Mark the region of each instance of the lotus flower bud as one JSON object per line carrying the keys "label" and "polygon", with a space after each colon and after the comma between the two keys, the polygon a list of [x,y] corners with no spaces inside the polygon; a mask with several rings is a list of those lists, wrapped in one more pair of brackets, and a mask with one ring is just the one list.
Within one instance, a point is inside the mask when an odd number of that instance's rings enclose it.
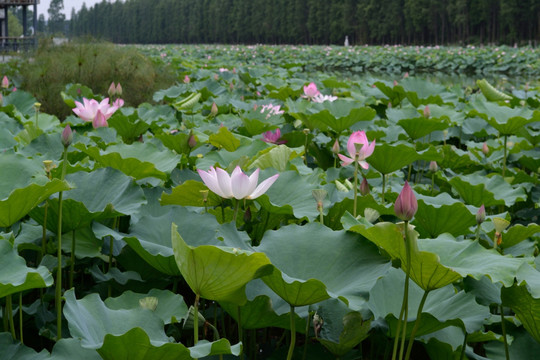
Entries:
{"label": "lotus flower bud", "polygon": [[482,152],[485,153],[483,154],[487,156],[489,154],[489,150],[490,151],[488,146],[486,142],[484,142],[482,148]]}
{"label": "lotus flower bud", "polygon": [[188,145],[190,148],[194,148],[197,144],[197,142],[195,136],[192,134],[190,134],[188,141]]}
{"label": "lotus flower bud", "polygon": [[430,118],[430,109],[428,105],[426,105],[423,111],[423,114],[426,119]]}
{"label": "lotus flower bud", "polygon": [[1,87],[5,89],[7,89],[9,86],[9,79],[6,77],[8,76],[4,76],[1,82]]}
{"label": "lotus flower bud", "polygon": [[393,85],[396,86],[398,85],[398,82],[395,80],[394,79]]}
{"label": "lotus flower bud", "polygon": [[403,77],[406,78],[410,77],[409,76],[409,73],[407,72],[406,72]]}
{"label": "lotus flower bud", "polygon": [[111,83],[108,89],[108,93],[110,97],[114,97],[112,96],[116,95],[116,86],[114,82],[111,82]]}
{"label": "lotus flower bud", "polygon": [[248,206],[244,213],[244,217],[243,215],[244,221],[245,223],[249,223],[250,222],[252,217],[251,208]]}
{"label": "lotus flower bud", "polygon": [[61,138],[62,143],[66,148],[72,143],[73,137],[73,133],[68,123],[64,129],[62,133]]}
{"label": "lotus flower bud", "polygon": [[184,83],[190,83],[190,79],[188,75],[185,75],[184,79],[183,80]]}
{"label": "lotus flower bud", "polygon": [[429,165],[429,170],[432,172],[436,172],[438,170],[438,166],[436,161],[431,161]]}
{"label": "lotus flower bud", "polygon": [[340,151],[340,145],[338,139],[336,139],[332,147],[332,151],[334,154],[338,154]]}
{"label": "lotus flower bud", "polygon": [[360,185],[360,193],[364,196],[370,193],[370,190],[369,185],[366,178],[363,178],[363,179]]}
{"label": "lotus flower bud", "polygon": [[117,96],[121,96],[123,92],[123,91],[122,87],[120,83],[118,83],[116,87],[116,94]]}
{"label": "lotus flower bud", "polygon": [[210,115],[211,117],[215,117],[217,115],[219,110],[218,109],[217,105],[214,101],[211,107]]}
{"label": "lotus flower bud", "polygon": [[149,296],[151,297],[146,297],[142,298],[139,300],[139,304],[142,308],[147,309],[153,311],[155,310],[158,304],[158,299],[157,297]]}
{"label": "lotus flower bud", "polygon": [[415,214],[418,208],[418,204],[413,192],[407,181],[406,181],[403,189],[396,200],[394,207],[395,215],[402,220],[407,221],[411,220]]}
{"label": "lotus flower bud", "polygon": [[476,221],[478,225],[482,224],[485,220],[486,216],[485,207],[483,203],[482,205],[479,209],[476,215]]}

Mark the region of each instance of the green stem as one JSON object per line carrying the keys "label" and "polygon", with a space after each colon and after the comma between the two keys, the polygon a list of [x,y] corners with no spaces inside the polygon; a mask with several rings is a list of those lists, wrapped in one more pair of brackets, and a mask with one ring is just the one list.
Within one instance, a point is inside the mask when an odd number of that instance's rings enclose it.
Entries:
{"label": "green stem", "polygon": [[7,303],[7,298],[6,300],[6,306],[4,306],[3,311],[3,320],[4,332],[8,332],[8,328],[9,324],[8,320]]}
{"label": "green stem", "polygon": [[295,346],[296,337],[295,322],[295,315],[294,306],[290,304],[290,323],[291,339],[287,357],[287,360],[292,360],[294,350]]}
{"label": "green stem", "polygon": [[235,199],[235,204],[233,216],[233,221],[236,226],[236,221],[239,208],[240,202],[240,200]]}
{"label": "green stem", "polygon": [[408,316],[408,296],[409,284],[411,268],[411,244],[408,238],[408,221],[404,221],[404,241],[406,252],[406,276],[404,290],[404,302],[405,300],[404,314],[403,329],[401,343],[400,353],[399,360],[403,359],[403,355],[405,347],[406,332]]}
{"label": "green stem", "polygon": [[382,174],[382,203],[384,206],[385,202],[385,174]]}
{"label": "green stem", "polygon": [[508,345],[507,339],[505,322],[504,317],[503,307],[501,304],[500,308],[501,318],[501,323],[503,339],[504,343],[506,360],[510,360],[509,350]]}
{"label": "green stem", "polygon": [[47,229],[46,222],[47,224],[48,206],[48,202],[45,202],[44,209],[44,214],[42,232],[42,246],[40,260],[39,258],[38,264],[42,262],[41,261],[45,255],[47,250]]}
{"label": "green stem", "polygon": [[[244,343],[243,340],[243,331],[241,319],[241,310],[240,306],[237,306],[238,327],[238,334],[239,342],[242,342],[242,344]],[[240,359],[243,360],[244,358],[244,349],[242,349],[242,351],[240,354]]]}
{"label": "green stem", "polygon": [[503,162],[502,177],[504,178],[506,170],[507,152],[507,135],[505,135],[504,138],[504,142],[503,147],[504,149]]}
{"label": "green stem", "polygon": [[356,217],[357,213],[357,203],[358,183],[358,155],[355,155],[354,164],[355,162],[354,177],[354,192],[353,211],[353,216]]}
{"label": "green stem", "polygon": [[405,360],[408,360],[410,357],[416,333],[419,327],[421,318],[422,311],[426,300],[430,290],[425,290],[424,294],[421,300],[420,304],[418,308],[416,321],[410,336],[409,342],[405,358]]}
{"label": "green stem", "polygon": [[466,330],[465,331],[464,339],[460,355],[460,359],[458,360],[463,360],[464,358],[467,344],[467,340],[468,334]]}
{"label": "green stem", "polygon": [[23,329],[23,320],[22,301],[22,292],[20,292],[19,295],[19,322],[20,338],[21,344],[23,344],[24,346]]}
{"label": "green stem", "polygon": [[76,245],[75,238],[75,228],[72,232],[71,261],[70,265],[69,284],[69,289],[73,288],[74,269],[75,261],[75,249]]}
{"label": "green stem", "polygon": [[[62,292],[62,222],[62,205],[63,193],[62,190],[59,194],[58,216],[57,237],[58,241],[57,248],[57,262],[58,260],[57,269],[56,283],[55,298],[55,306],[57,314],[57,341],[62,338],[62,298],[61,300]],[[65,178],[67,165],[67,159],[68,147],[64,147],[63,160],[61,178],[62,182]]]}
{"label": "green stem", "polygon": [[434,185],[435,173],[432,174],[431,190],[431,195],[433,195],[434,189]]}
{"label": "green stem", "polygon": [[12,299],[11,294],[6,296],[6,307],[9,324],[10,329],[13,339],[16,339],[15,329],[13,316]]}
{"label": "green stem", "polygon": [[405,311],[404,304],[402,301],[402,306],[401,308],[397,326],[396,333],[394,341],[392,356],[392,360],[396,360],[398,346],[399,342],[400,334],[403,318],[404,313]]}
{"label": "green stem", "polygon": [[413,163],[409,164],[408,170],[408,174],[407,181],[410,182],[410,180],[412,169],[412,164]]}
{"label": "green stem", "polygon": [[198,342],[199,341],[198,336],[199,335],[198,332],[198,305],[200,297],[199,294],[196,294],[196,296],[194,304],[194,344],[195,346]]}
{"label": "green stem", "polygon": [[311,312],[309,312],[306,324],[305,333],[305,340],[304,349],[303,353],[302,360],[305,360],[306,359],[307,351],[309,340],[309,330],[311,318]]}
{"label": "green stem", "polygon": [[[114,237],[112,236],[110,236],[109,243],[109,264],[108,271],[110,271],[113,265],[113,253],[114,241]],[[118,217],[115,217],[113,221],[113,229],[114,231],[117,227],[118,223]]]}
{"label": "green stem", "polygon": [[319,215],[320,221],[321,222],[319,223],[324,224],[324,220],[323,209],[321,205],[319,208],[320,217]]}

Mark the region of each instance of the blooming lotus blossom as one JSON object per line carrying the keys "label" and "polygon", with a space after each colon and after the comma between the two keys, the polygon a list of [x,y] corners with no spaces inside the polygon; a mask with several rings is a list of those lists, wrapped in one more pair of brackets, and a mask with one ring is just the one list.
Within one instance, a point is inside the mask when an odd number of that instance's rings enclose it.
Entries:
{"label": "blooming lotus blossom", "polygon": [[[109,98],[105,98],[103,101],[99,102],[94,99],[90,99],[83,98],[83,104],[75,100],[76,108],[72,109],[75,114],[85,121],[93,123],[94,128],[104,126],[108,126],[107,121],[119,107],[123,106],[124,103],[122,99],[117,99],[112,106],[109,103]],[[100,117],[97,120],[98,113],[100,113]],[[99,126],[95,125],[99,124]]]}
{"label": "blooming lotus blossom", "polygon": [[406,221],[410,221],[418,210],[418,204],[414,194],[412,190],[407,181],[406,180],[405,184],[394,205],[394,209],[396,216],[402,220]]}
{"label": "blooming lotus blossom", "polygon": [[303,87],[304,93],[305,94],[301,96],[303,97],[311,100],[312,99],[316,96],[320,94],[319,90],[317,88],[316,84],[313,82],[312,82],[308,85]]}
{"label": "blooming lotus blossom", "polygon": [[349,153],[350,157],[345,156],[341,154],[337,154],[342,161],[342,166],[346,166],[354,162],[357,157],[358,164],[363,168],[368,170],[369,164],[364,160],[368,157],[373,153],[375,146],[375,139],[370,145],[368,140],[364,131],[355,131],[349,138],[347,144],[347,149]]}
{"label": "blooming lotus blossom", "polygon": [[262,140],[265,142],[275,144],[283,144],[287,142],[283,140],[279,140],[281,136],[281,133],[279,128],[274,131],[276,132],[268,131],[264,133],[263,134]]}
{"label": "blooming lotus blossom", "polygon": [[259,172],[258,168],[251,176],[246,175],[238,165],[230,176],[224,169],[211,167],[208,171],[198,169],[199,174],[204,183],[211,191],[224,198],[247,199],[254,199],[264,194],[277,179],[279,174],[274,175],[263,181],[257,187]]}
{"label": "blooming lotus blossom", "polygon": [[332,102],[333,102],[339,98],[336,96],[328,95],[324,95],[320,93],[313,98],[313,102],[320,103],[327,101]]}
{"label": "blooming lotus blossom", "polygon": [[[268,111],[268,113],[266,117],[268,119],[270,116],[275,115],[280,115],[284,114],[284,111],[280,109],[280,105],[276,105],[269,104],[265,105],[262,105],[261,110],[260,112],[263,113],[267,111]],[[256,107],[253,108],[256,109]]]}

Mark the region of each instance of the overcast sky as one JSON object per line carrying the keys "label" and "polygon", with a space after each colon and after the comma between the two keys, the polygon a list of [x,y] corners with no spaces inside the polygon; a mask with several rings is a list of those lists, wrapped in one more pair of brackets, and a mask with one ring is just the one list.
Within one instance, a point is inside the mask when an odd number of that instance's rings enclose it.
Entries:
{"label": "overcast sky", "polygon": [[[101,2],[103,0],[64,0],[64,14],[66,15],[66,19],[70,19],[72,8],[74,8],[77,13],[82,7],[82,4],[85,3],[88,8],[92,6],[97,3]],[[48,18],[48,11],[50,4],[51,0],[40,0],[40,2],[38,5],[38,15],[43,14],[46,20]],[[108,0],[106,1],[112,1]]]}

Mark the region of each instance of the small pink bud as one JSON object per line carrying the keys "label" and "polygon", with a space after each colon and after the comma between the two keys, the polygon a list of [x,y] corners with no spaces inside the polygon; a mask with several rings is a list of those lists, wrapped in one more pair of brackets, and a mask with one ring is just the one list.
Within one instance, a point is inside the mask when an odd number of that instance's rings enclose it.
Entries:
{"label": "small pink bud", "polygon": [[409,73],[407,71],[404,75],[404,78],[408,78],[409,77]]}
{"label": "small pink bud", "polygon": [[9,78],[8,80],[7,76],[4,76],[1,83],[2,88],[3,88],[7,89],[9,86]]}
{"label": "small pink bud", "polygon": [[211,109],[210,116],[215,117],[218,113],[219,112],[217,104],[214,102],[212,105]]}
{"label": "small pink bud", "polygon": [[113,97],[116,93],[116,86],[114,82],[111,82],[111,83],[108,89],[108,93],[110,97]]}
{"label": "small pink bud", "polygon": [[14,86],[12,89],[12,92],[16,92],[17,90],[16,86],[15,88]]}
{"label": "small pink bud", "polygon": [[436,172],[438,170],[438,166],[436,161],[431,161],[429,165],[429,170],[432,172]]}
{"label": "small pink bud", "polygon": [[62,143],[66,148],[72,143],[73,137],[73,133],[71,129],[69,124],[67,125],[66,125],[62,133],[61,138]]}
{"label": "small pink bud", "polygon": [[479,225],[485,221],[486,215],[484,204],[482,204],[482,205],[479,209],[476,215],[476,220],[478,225]]}
{"label": "small pink bud", "polygon": [[423,111],[423,114],[426,119],[430,118],[430,109],[428,105],[426,105]]}
{"label": "small pink bud", "polygon": [[190,83],[190,79],[188,75],[185,75],[184,79],[183,80],[184,83]]}
{"label": "small pink bud", "polygon": [[398,82],[395,80],[394,79],[393,85],[396,86],[398,85]]}
{"label": "small pink bud", "polygon": [[490,151],[488,146],[486,142],[484,142],[482,148],[482,152],[485,153],[483,154],[487,156],[488,155]]}
{"label": "small pink bud", "polygon": [[336,139],[332,147],[332,152],[336,154],[338,154],[340,151],[340,145],[338,139]]}
{"label": "small pink bud", "polygon": [[396,216],[402,220],[406,221],[410,221],[418,210],[418,204],[413,192],[407,181],[406,180],[405,184],[394,205],[394,209]]}
{"label": "small pink bud", "polygon": [[369,185],[366,178],[363,178],[363,179],[360,186],[360,193],[364,196],[370,193],[370,190]]}
{"label": "small pink bud", "polygon": [[121,96],[123,91],[122,87],[120,83],[118,83],[116,87],[116,94],[117,96]]}
{"label": "small pink bud", "polygon": [[190,148],[194,148],[197,144],[197,142],[195,136],[192,134],[190,134],[188,141],[188,145]]}

